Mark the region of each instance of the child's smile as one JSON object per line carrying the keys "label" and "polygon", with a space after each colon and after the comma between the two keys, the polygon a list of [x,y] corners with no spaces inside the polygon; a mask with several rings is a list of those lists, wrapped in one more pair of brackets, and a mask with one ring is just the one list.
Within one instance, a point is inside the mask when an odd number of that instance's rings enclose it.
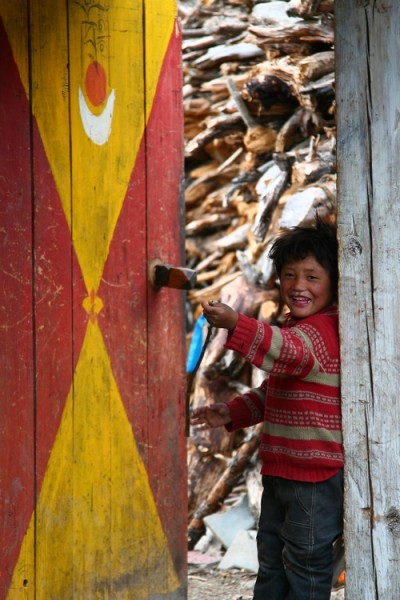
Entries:
{"label": "child's smile", "polygon": [[328,271],[311,255],[302,260],[286,263],[282,269],[280,279],[280,286],[282,298],[292,314],[296,318],[304,318],[312,315],[331,304],[333,300],[330,277]]}

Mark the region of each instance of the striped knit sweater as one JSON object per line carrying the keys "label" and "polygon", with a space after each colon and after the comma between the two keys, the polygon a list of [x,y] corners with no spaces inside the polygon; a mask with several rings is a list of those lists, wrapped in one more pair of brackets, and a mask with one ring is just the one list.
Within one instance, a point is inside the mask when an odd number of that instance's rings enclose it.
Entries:
{"label": "striped knit sweater", "polygon": [[290,315],[282,328],[272,326],[240,314],[236,328],[228,337],[225,347],[237,352],[254,365],[270,373],[261,386],[233,399],[229,403],[231,418],[230,431],[264,421],[260,450],[262,465],[261,473],[299,481],[317,482],[330,478],[343,467],[340,392],[340,364],[337,308],[329,307],[309,317],[295,322],[290,320]]}

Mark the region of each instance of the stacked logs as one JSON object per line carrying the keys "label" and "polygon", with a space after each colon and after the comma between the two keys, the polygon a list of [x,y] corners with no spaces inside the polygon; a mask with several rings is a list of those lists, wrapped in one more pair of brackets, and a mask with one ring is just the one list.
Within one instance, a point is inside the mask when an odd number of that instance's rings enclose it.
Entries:
{"label": "stacked logs", "polygon": [[[183,30],[183,78],[186,185],[185,189],[187,266],[197,270],[197,285],[188,295],[189,330],[201,313],[201,301],[218,299],[251,316],[279,324],[282,314],[277,287],[268,253],[272,240],[281,229],[312,223],[317,212],[323,218],[334,221],[336,212],[335,105],[334,82],[334,0],[301,0],[258,2],[254,0],[181,0],[179,7]],[[231,435],[222,430],[207,432],[192,431],[188,443],[189,513],[189,548],[193,546],[204,530],[203,517],[220,508],[229,494],[257,464],[256,453],[260,430],[254,428]],[[223,348],[225,332],[219,331],[212,337],[196,376],[191,399],[192,407],[226,400],[259,382],[260,374]]]}

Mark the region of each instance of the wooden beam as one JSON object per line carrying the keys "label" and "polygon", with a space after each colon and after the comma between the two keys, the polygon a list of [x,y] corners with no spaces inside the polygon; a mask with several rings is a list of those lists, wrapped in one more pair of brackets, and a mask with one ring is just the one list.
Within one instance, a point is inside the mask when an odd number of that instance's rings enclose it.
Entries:
{"label": "wooden beam", "polygon": [[336,19],[337,117],[338,133],[338,231],[340,246],[340,323],[342,362],[343,425],[345,450],[345,506],[346,598],[364,600],[398,598],[400,587],[400,403],[399,399],[400,323],[398,316],[400,297],[400,169],[398,164],[400,152],[400,84],[398,67],[400,58],[400,2],[342,0],[335,3]]}

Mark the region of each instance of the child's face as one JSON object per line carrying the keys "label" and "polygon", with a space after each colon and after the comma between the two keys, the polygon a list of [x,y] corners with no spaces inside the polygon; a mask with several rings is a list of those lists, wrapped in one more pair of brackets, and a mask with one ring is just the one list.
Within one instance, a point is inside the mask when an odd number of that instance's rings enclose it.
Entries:
{"label": "child's face", "polygon": [[284,265],[281,272],[280,281],[280,287],[282,298],[292,314],[296,318],[304,318],[312,315],[329,305],[333,302],[333,295],[331,289],[331,284],[329,272],[311,255],[303,259],[293,262],[289,262]]}

